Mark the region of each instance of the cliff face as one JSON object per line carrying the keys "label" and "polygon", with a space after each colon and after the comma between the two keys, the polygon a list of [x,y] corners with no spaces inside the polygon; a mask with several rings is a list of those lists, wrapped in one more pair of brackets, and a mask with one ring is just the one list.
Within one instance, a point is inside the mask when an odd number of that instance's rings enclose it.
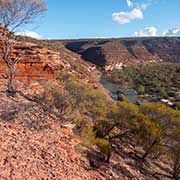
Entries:
{"label": "cliff face", "polygon": [[[57,66],[64,66],[64,63],[60,61],[59,54],[58,52],[52,51],[49,50],[35,44],[26,42],[17,42],[13,40],[11,42],[11,46],[13,46],[11,55],[11,59],[15,60],[16,59],[18,58],[18,62],[15,66],[16,71],[15,72],[15,78],[19,80],[28,81],[43,79],[44,80],[52,78],[56,74],[56,70]],[[0,79],[8,78],[8,69],[1,56],[0,57]],[[4,29],[2,24],[0,24],[0,53],[2,56],[3,47],[2,37]]]}
{"label": "cliff face", "polygon": [[[16,59],[18,56],[18,62],[15,67],[15,79],[22,81],[26,83],[29,83],[33,81],[37,81],[53,79],[59,72],[61,70],[74,73],[80,77],[81,79],[85,79],[87,81],[94,81],[97,77],[92,75],[92,71],[96,71],[96,67],[93,65],[83,60],[80,55],[69,50],[59,41],[38,40],[26,37],[16,37],[16,40],[13,40],[13,47],[11,57],[12,59]],[[0,22],[0,80],[4,79],[8,79],[8,69],[2,58],[3,43],[2,42],[2,35],[4,31],[3,25]]]}
{"label": "cliff face", "polygon": [[[33,42],[23,41],[19,41],[15,42],[15,45],[12,52],[11,58],[15,59],[19,56],[18,62],[15,67],[15,79],[28,83],[33,81],[48,80],[54,78],[58,74],[59,70],[64,70],[68,72],[73,72],[82,77],[80,78],[88,79],[90,76],[90,74],[95,68],[91,65],[83,61],[78,54],[72,52],[65,48],[62,43],[56,43],[45,41],[38,41],[34,40]],[[8,79],[8,70],[6,65],[0,56],[0,79]],[[0,40],[0,54],[2,54],[2,43]],[[75,65],[78,64],[78,67]]]}
{"label": "cliff face", "polygon": [[[18,56],[20,55],[19,61],[16,66],[15,78],[19,80],[31,81],[34,80],[43,80],[50,79],[54,77],[56,73],[57,67],[65,66],[65,65],[61,60],[60,62],[59,53],[57,52],[48,50],[31,43],[18,43],[14,49],[12,56],[14,59]],[[1,58],[0,69],[0,78],[8,78],[8,70],[6,65]]]}
{"label": "cliff face", "polygon": [[158,38],[138,38],[116,39],[101,39],[65,41],[64,42],[67,48],[73,51],[79,53],[85,60],[89,61],[98,66],[102,67],[106,70],[112,70],[116,68],[119,69],[124,66],[133,65],[137,65],[151,63],[159,63],[163,62],[180,63],[180,38],[170,37]]}

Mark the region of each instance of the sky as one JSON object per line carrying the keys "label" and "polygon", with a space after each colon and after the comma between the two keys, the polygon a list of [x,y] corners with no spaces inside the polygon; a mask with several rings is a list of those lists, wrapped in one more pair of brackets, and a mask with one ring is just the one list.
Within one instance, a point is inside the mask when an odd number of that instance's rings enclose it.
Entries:
{"label": "sky", "polygon": [[180,36],[180,0],[46,0],[48,10],[43,17],[32,25],[24,27],[17,33],[43,39],[68,39],[91,38],[111,38],[124,37],[147,36]]}

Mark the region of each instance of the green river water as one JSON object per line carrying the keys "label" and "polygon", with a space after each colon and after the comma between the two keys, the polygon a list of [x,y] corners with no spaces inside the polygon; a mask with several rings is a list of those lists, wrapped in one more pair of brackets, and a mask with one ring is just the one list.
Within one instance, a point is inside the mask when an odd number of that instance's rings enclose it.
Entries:
{"label": "green river water", "polygon": [[113,99],[117,101],[118,100],[118,96],[117,91],[121,89],[124,95],[130,102],[135,103],[137,102],[137,98],[138,98],[137,92],[131,89],[129,89],[126,87],[120,87],[120,85],[110,82],[106,76],[104,75],[102,75],[100,79],[100,82],[104,87],[105,88],[111,93]]}

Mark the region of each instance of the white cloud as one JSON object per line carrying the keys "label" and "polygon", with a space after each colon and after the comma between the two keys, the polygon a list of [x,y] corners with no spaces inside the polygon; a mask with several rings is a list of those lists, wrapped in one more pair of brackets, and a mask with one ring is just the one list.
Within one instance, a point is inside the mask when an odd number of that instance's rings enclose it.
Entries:
{"label": "white cloud", "polygon": [[153,4],[158,2],[160,0],[147,0],[141,3],[136,3],[136,7],[142,10],[146,10],[147,8]]}
{"label": "white cloud", "polygon": [[112,15],[112,20],[117,23],[120,24],[125,24],[129,23],[133,20],[138,19],[142,19],[144,18],[143,11],[145,11],[149,6],[158,1],[159,0],[144,0],[144,2],[139,3],[136,1],[137,2],[130,0],[126,0],[127,6],[130,8],[134,8],[131,11],[127,12],[128,11],[124,12],[125,11],[118,12],[114,12]]}
{"label": "white cloud", "polygon": [[17,32],[14,34],[18,35],[31,37],[36,39],[40,39],[43,37],[41,35],[35,32],[27,30],[23,31]]}
{"label": "white cloud", "polygon": [[138,31],[140,32],[136,32],[133,34],[137,37],[144,37],[148,36],[146,37],[151,36],[157,36],[157,29],[156,28],[152,26],[153,27],[147,27],[142,30]]}
{"label": "white cloud", "polygon": [[170,29],[165,33],[162,35],[167,36],[180,36],[180,26],[175,28]]}
{"label": "white cloud", "polygon": [[136,7],[138,9],[145,10],[146,8],[152,4],[152,0],[146,0],[145,2],[141,3],[134,2],[131,0],[126,0],[127,5],[129,8]]}
{"label": "white cloud", "polygon": [[130,0],[126,0],[127,4],[129,8],[133,7],[133,2]]}
{"label": "white cloud", "polygon": [[138,4],[137,7],[142,10],[146,10],[147,8],[150,4],[151,3],[141,3],[143,4]]}
{"label": "white cloud", "polygon": [[101,39],[107,39],[109,37],[102,36],[100,37],[92,37],[90,38]]}
{"label": "white cloud", "polygon": [[125,24],[131,22],[132,20],[139,19],[143,19],[143,13],[140,9],[134,8],[132,11],[128,12],[117,12],[112,14],[112,20],[117,23],[120,24]]}

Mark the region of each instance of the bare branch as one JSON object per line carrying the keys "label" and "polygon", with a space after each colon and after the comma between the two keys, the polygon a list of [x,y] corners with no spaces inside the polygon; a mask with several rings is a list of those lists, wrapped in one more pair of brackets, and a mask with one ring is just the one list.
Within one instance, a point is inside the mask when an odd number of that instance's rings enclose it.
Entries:
{"label": "bare branch", "polygon": [[18,55],[14,60],[12,57],[13,46],[13,42],[12,40],[14,36],[13,32],[18,28],[22,26],[31,22],[36,18],[43,14],[46,10],[47,9],[44,0],[0,0],[0,22],[4,25],[3,32],[0,38],[2,42],[3,48],[2,58],[5,64],[6,64],[9,71],[8,90],[6,90],[10,93],[14,94],[15,90],[13,85],[15,70],[15,66],[18,62],[20,58],[22,55],[22,53]]}

